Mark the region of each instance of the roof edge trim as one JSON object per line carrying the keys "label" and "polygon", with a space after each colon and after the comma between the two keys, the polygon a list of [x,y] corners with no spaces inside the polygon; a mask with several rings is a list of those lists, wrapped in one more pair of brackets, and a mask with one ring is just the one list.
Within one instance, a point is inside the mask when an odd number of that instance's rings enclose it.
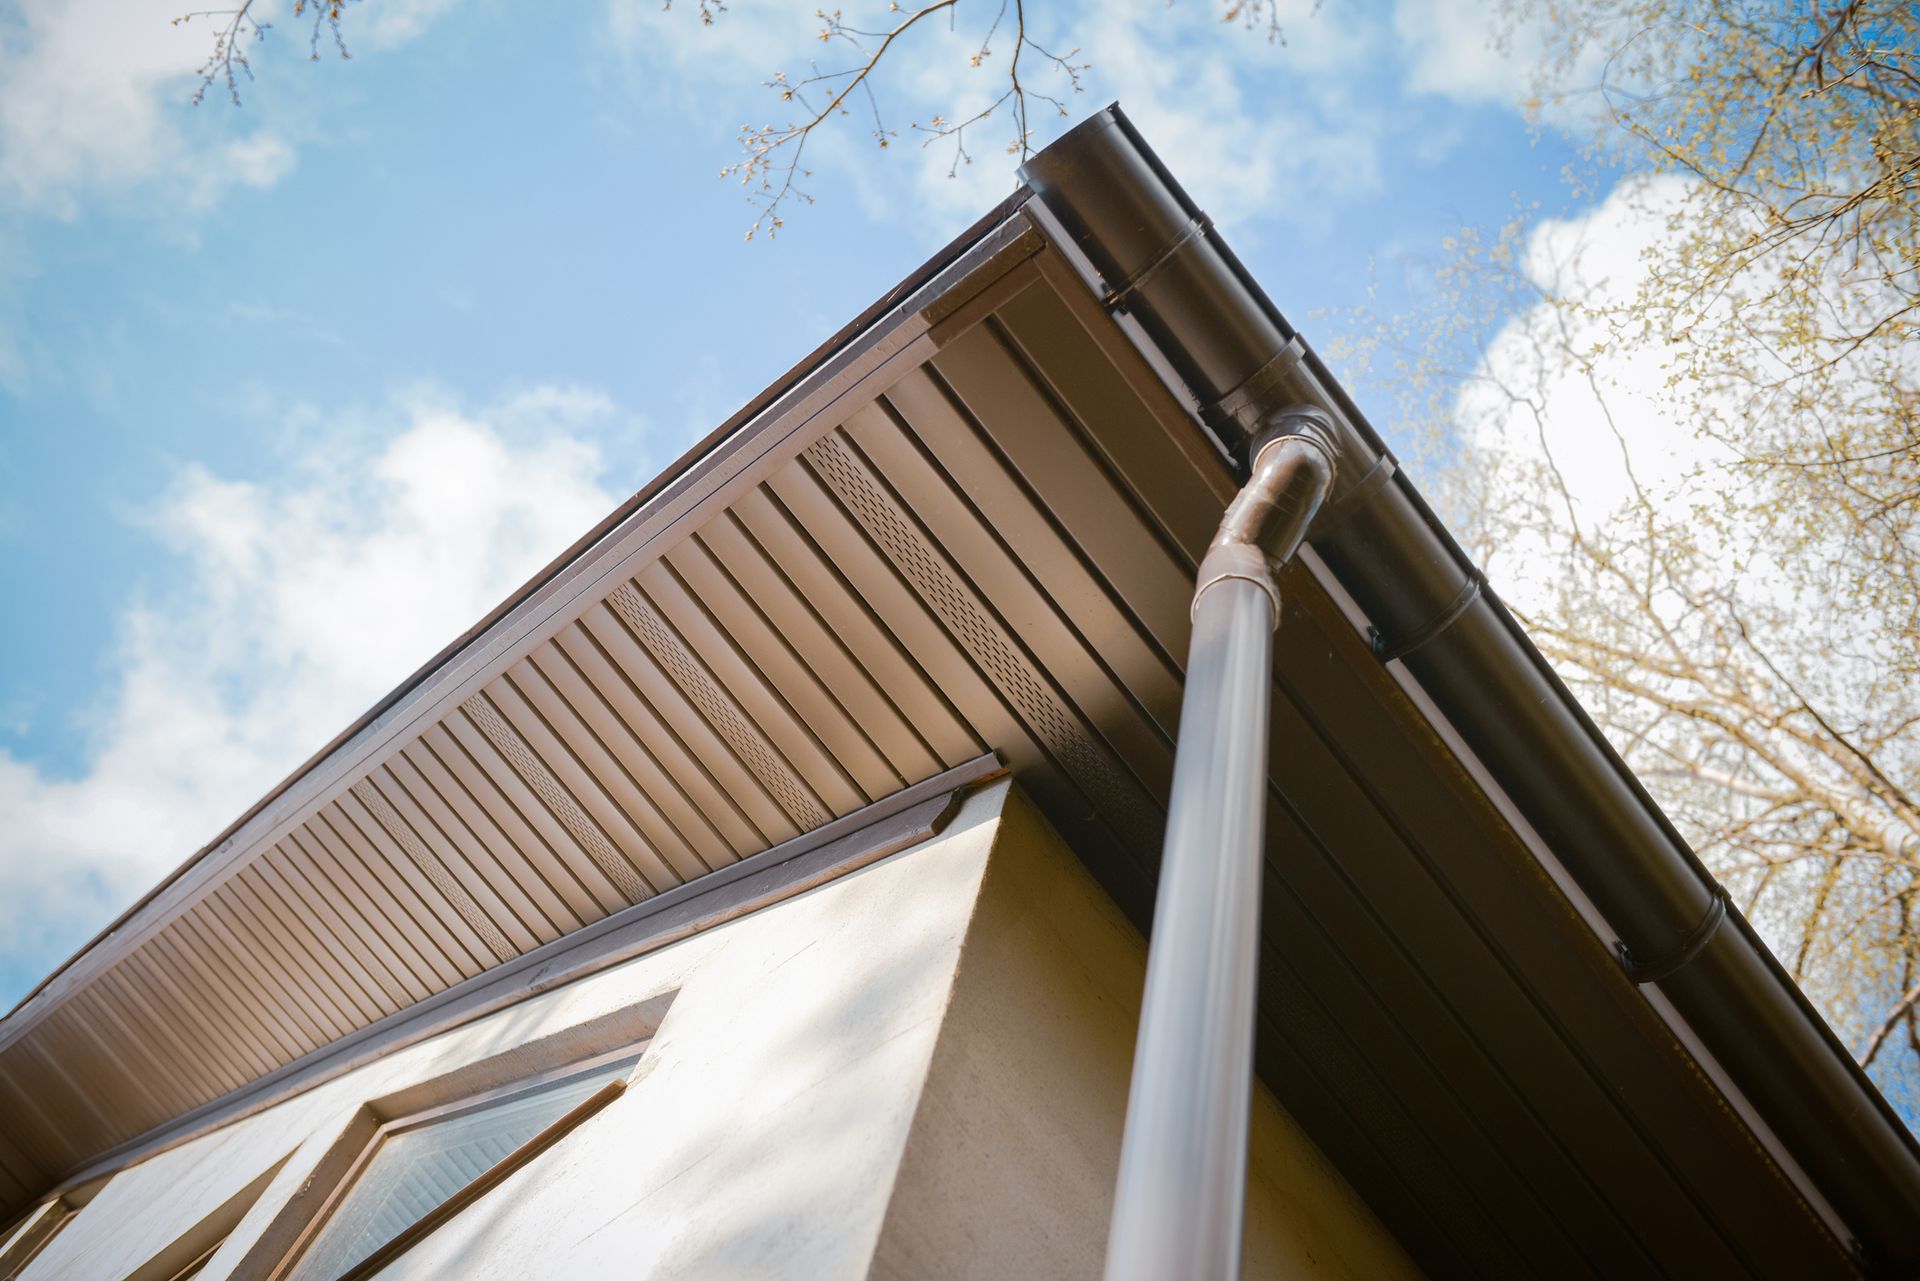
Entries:
{"label": "roof edge trim", "polygon": [[999,756],[990,752],[873,802],[843,817],[618,912],[481,973],[343,1037],[96,1156],[61,1179],[49,1192],[59,1195],[264,1110],[372,1061],[794,896],[921,843],[942,832],[964,796],[1008,773]]}
{"label": "roof edge trim", "polygon": [[[1172,388],[1242,468],[1252,414],[1270,403],[1303,402],[1326,408],[1336,419],[1339,482],[1328,506],[1340,519],[1308,533],[1319,559],[1380,634],[1412,636],[1425,621],[1451,614],[1450,623],[1396,662],[1414,677],[1516,808],[1541,835],[1616,936],[1634,955],[1664,955],[1707,916],[1720,889],[1491,589],[1467,592],[1478,572],[1397,465],[1364,492],[1355,492],[1391,455],[1372,426],[1216,233],[1191,234],[1202,214],[1116,104],[1084,121],[1022,167],[1022,175],[1094,290],[1181,385]],[[1719,929],[1657,990],[1675,1009],[1844,1218],[1868,1262],[1903,1267],[1920,1264],[1920,1144],[1736,909],[1732,929]],[[1243,391],[1256,380],[1263,394],[1251,402]]]}
{"label": "roof edge trim", "polygon": [[927,331],[936,319],[927,309],[979,269],[1008,266],[1005,241],[1028,230],[1016,213],[1031,194],[1022,186],[966,230],[686,452],[322,747],[34,986],[0,1017],[0,1049],[17,1038],[118,953],[107,945],[123,941],[130,947],[173,913],[163,905],[154,920],[144,920],[168,894],[224,853],[238,855],[252,845],[248,832],[370,733],[391,722],[439,685],[458,676],[461,660],[481,650],[515,615],[620,536],[657,501],[671,494],[727,445],[813,387],[829,382],[880,336],[908,324]]}

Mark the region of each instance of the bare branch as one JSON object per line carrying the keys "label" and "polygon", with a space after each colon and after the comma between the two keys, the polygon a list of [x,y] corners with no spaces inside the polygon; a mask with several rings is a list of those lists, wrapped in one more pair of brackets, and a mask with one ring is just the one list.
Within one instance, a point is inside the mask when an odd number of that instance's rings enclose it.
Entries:
{"label": "bare branch", "polygon": [[[213,26],[213,46],[197,73],[201,80],[190,101],[199,106],[210,89],[220,84],[233,106],[241,106],[240,79],[253,80],[253,71],[247,47],[263,39],[273,24],[255,17],[257,0],[243,0],[234,8],[190,11],[171,20],[173,26],[185,26],[198,19]],[[348,0],[292,0],[291,16],[295,18],[310,18],[309,59],[317,62],[322,36],[329,36],[340,59],[351,58],[341,26]]]}

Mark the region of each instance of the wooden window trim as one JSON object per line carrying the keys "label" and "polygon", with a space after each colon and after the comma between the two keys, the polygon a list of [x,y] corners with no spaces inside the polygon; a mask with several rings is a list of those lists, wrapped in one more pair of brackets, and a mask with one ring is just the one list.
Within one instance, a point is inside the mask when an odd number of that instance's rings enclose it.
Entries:
{"label": "wooden window trim", "polygon": [[359,1281],[372,1276],[508,1177],[562,1139],[565,1135],[624,1093],[627,1083],[623,1078],[608,1083],[421,1218],[342,1275],[337,1281]]}
{"label": "wooden window trim", "polygon": [[1007,773],[996,754],[988,752],[827,824],[636,904],[472,977],[311,1052],[300,1059],[91,1158],[88,1165],[49,1191],[62,1196],[248,1117],[394,1053],[770,905],[778,903],[924,841],[943,830],[966,793]]}
{"label": "wooden window trim", "polygon": [[[469,1113],[611,1063],[643,1057],[650,1042],[643,1042],[536,1073],[511,1083],[386,1121],[377,1128],[303,1228],[271,1275],[274,1281],[288,1276],[390,1137]],[[470,1181],[425,1215],[340,1275],[335,1281],[360,1281],[375,1274],[555,1144],[626,1091],[632,1071],[609,1082]]]}
{"label": "wooden window trim", "polygon": [[45,1203],[28,1216],[10,1238],[0,1241],[0,1281],[11,1281],[22,1274],[51,1242],[70,1224],[82,1207],[60,1197]]}
{"label": "wooden window trim", "polygon": [[168,1281],[180,1281],[197,1276],[199,1272],[219,1249],[225,1244],[226,1237],[223,1236],[208,1246],[169,1276]]}

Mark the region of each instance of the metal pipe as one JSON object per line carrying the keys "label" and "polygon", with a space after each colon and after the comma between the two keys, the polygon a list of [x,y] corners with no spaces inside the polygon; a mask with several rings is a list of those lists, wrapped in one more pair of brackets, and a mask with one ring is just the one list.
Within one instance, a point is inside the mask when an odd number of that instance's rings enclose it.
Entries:
{"label": "metal pipe", "polygon": [[[1338,409],[1334,443],[1341,490],[1314,550],[1368,620],[1380,660],[1398,662],[1597,907],[1636,980],[1653,970],[1642,958],[1695,957],[1659,980],[1658,1016],[1699,1040],[1848,1225],[1871,1262],[1920,1274],[1920,1144],[1739,912],[1719,905],[1711,878],[1494,594],[1476,588],[1477,571],[1386,453],[1384,444],[1308,344],[1299,338],[1116,105],[1093,115],[1027,162],[1021,173],[1043,206],[1097,274],[1102,290],[1173,376],[1170,385],[1196,402],[1218,445],[1236,452],[1271,403],[1318,402]],[[1723,916],[1726,924],[1708,935],[1704,925]]]}
{"label": "metal pipe", "polygon": [[1280,413],[1257,444],[1251,477],[1230,505],[1199,569],[1171,799],[1105,1273],[1106,1281],[1232,1281],[1239,1273],[1253,1053],[1272,633],[1279,622],[1280,600],[1269,562],[1290,558],[1333,481],[1332,455],[1319,435],[1327,420],[1314,409]]}

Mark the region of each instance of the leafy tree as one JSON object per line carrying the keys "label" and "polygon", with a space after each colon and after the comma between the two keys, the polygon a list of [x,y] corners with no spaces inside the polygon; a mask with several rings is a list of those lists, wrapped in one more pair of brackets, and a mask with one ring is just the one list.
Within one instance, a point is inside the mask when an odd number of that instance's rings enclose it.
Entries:
{"label": "leafy tree", "polygon": [[[1920,331],[1920,12],[1902,0],[1803,5],[1757,4],[1747,0],[1584,0],[1553,19],[1537,103],[1598,101],[1597,145],[1641,167],[1685,178],[1695,196],[1669,213],[1668,236],[1648,250],[1633,339],[1667,343],[1673,382],[1693,388],[1697,427],[1762,476],[1777,504],[1776,523],[1812,522],[1824,538],[1838,520],[1860,543],[1852,591],[1909,620],[1917,607],[1912,516],[1920,493],[1913,339]],[[1562,87],[1605,52],[1597,88],[1581,92]]]}
{"label": "leafy tree", "polygon": [[1542,51],[1533,108],[1544,125],[1586,133],[1597,166],[1615,171],[1612,195],[1584,224],[1522,219],[1490,239],[1468,235],[1436,276],[1425,326],[1379,325],[1348,354],[1397,361],[1413,412],[1424,419],[1442,502],[1531,632],[1654,794],[1876,1077],[1909,1112],[1920,1106],[1920,594],[1915,520],[1920,484],[1920,10],[1901,2],[1792,6],[1727,0],[1569,0],[1540,17],[1514,12],[1511,37]]}
{"label": "leafy tree", "polygon": [[[1520,517],[1561,549],[1560,579],[1533,619],[1542,644],[1581,683],[1701,850],[1771,935],[1789,967],[1850,1035],[1860,1058],[1911,1104],[1920,1070],[1920,605],[1915,516],[1920,493],[1920,10],[1899,0],[1785,6],[1728,0],[1586,0],[1548,21],[1547,84],[1603,51],[1598,144],[1659,178],[1636,188],[1655,214],[1634,287],[1545,296],[1547,363],[1591,379],[1595,404],[1618,404],[1603,372],[1625,353],[1661,353],[1661,384],[1639,411],[1661,410],[1661,431],[1690,442],[1692,460],[1658,490],[1635,484],[1604,526],[1585,528],[1568,509]],[[1523,511],[1506,501],[1491,526]]]}

